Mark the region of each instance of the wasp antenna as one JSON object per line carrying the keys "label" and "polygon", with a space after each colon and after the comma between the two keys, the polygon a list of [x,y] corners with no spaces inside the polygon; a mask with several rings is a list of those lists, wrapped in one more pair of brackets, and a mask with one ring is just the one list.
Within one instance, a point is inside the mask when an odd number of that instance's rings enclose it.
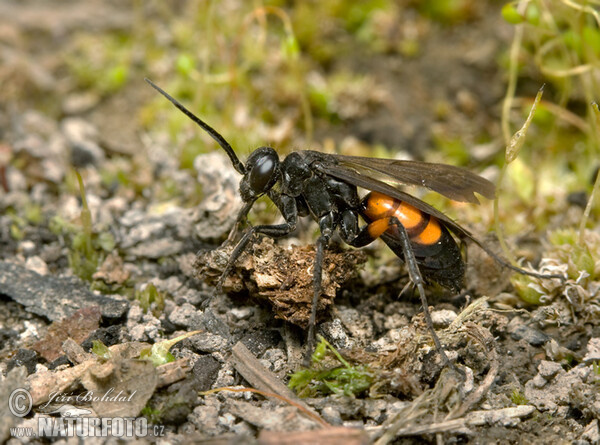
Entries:
{"label": "wasp antenna", "polygon": [[231,160],[234,168],[241,174],[245,174],[245,167],[239,159],[230,144],[214,129],[195,115],[179,102],[149,79],[145,77],[145,81],[151,85],[156,90],[193,121],[205,131],[224,149]]}

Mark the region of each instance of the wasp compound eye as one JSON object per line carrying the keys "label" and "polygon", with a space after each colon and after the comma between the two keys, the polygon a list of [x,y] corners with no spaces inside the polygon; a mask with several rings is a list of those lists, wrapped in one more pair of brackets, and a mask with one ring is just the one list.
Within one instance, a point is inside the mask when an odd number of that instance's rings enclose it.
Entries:
{"label": "wasp compound eye", "polygon": [[274,159],[270,156],[265,156],[257,161],[257,162],[249,173],[249,184],[252,189],[258,192],[264,191],[267,187],[273,176],[273,174],[276,168],[276,159]]}
{"label": "wasp compound eye", "polygon": [[272,148],[266,147],[261,147],[250,156],[246,165],[246,176],[242,181],[246,183],[247,191],[256,196],[269,191],[277,181],[280,165],[278,155]]}

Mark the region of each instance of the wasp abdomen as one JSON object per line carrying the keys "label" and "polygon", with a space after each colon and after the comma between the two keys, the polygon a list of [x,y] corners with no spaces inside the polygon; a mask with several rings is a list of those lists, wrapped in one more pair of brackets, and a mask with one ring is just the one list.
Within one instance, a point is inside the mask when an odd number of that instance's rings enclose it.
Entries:
{"label": "wasp abdomen", "polygon": [[378,192],[371,192],[364,198],[362,206],[361,213],[365,218],[369,222],[381,221],[381,223],[373,225],[373,231],[371,234],[374,239],[390,229],[388,222],[391,217],[395,217],[405,228],[412,242],[416,244],[428,246],[439,242],[443,234],[442,229],[438,220],[430,215],[402,201]]}

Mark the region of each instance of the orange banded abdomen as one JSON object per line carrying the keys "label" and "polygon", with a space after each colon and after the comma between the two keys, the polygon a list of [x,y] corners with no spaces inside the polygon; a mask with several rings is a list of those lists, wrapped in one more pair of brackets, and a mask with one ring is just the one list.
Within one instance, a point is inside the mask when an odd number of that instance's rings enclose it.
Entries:
{"label": "orange banded abdomen", "polygon": [[[431,245],[436,243],[442,238],[442,229],[438,220],[434,217],[402,201],[378,192],[370,192],[367,196],[364,202],[363,215],[369,220],[374,222],[380,220],[384,221],[391,217],[396,217],[406,230],[412,242],[421,245]],[[373,237],[376,238],[381,234],[373,233]]]}

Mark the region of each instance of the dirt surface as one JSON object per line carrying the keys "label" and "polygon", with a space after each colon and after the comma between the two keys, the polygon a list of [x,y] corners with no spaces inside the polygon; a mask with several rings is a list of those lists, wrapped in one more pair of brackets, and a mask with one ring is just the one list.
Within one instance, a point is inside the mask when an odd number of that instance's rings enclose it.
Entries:
{"label": "dirt surface", "polygon": [[[501,19],[497,2],[466,2],[444,19],[414,2],[371,11],[362,22],[336,2],[324,2],[328,7],[251,8],[234,1],[125,5],[121,2],[21,1],[0,2],[0,308],[0,398],[6,402],[15,388],[29,388],[34,407],[22,417],[1,407],[0,439],[9,443],[39,443],[68,441],[56,429],[48,438],[22,437],[12,427],[37,429],[41,418],[137,418],[156,427],[145,441],[164,443],[341,443],[599,443],[600,375],[599,237],[595,210],[583,248],[565,231],[560,242],[549,243],[546,230],[574,228],[582,218],[587,192],[567,193],[556,178],[544,207],[532,199],[510,200],[502,214],[510,246],[539,272],[566,275],[567,280],[517,277],[476,246],[468,246],[466,289],[457,295],[434,285],[426,288],[434,325],[454,367],[445,366],[427,330],[418,295],[410,288],[402,263],[379,241],[357,252],[338,241],[326,255],[317,331],[328,343],[308,371],[303,368],[317,226],[303,218],[295,232],[284,240],[255,239],[218,292],[213,288],[233,247],[224,243],[242,205],[238,192],[239,176],[213,142],[156,94],[142,79],[149,76],[217,128],[244,158],[255,146],[272,144],[282,153],[304,148],[374,156],[395,156],[466,165],[494,180],[503,148],[500,114],[507,73],[503,63],[515,29]],[[446,202],[443,207],[476,233],[485,233],[492,221],[491,206],[455,206]],[[540,71],[522,72],[516,95],[532,98],[544,80]],[[249,217],[252,225],[277,221],[275,207],[261,199]],[[534,187],[519,182],[506,188],[519,196]],[[571,122],[577,122],[579,98],[572,100]],[[97,400],[84,394],[112,394],[117,399]],[[294,377],[302,381],[295,388],[301,398],[286,386]],[[547,101],[560,95],[551,85]],[[549,183],[541,181],[538,192],[547,192]],[[289,28],[295,32],[295,46],[289,43]],[[495,237],[483,241],[496,251]],[[577,170],[566,163],[556,170]]]}

